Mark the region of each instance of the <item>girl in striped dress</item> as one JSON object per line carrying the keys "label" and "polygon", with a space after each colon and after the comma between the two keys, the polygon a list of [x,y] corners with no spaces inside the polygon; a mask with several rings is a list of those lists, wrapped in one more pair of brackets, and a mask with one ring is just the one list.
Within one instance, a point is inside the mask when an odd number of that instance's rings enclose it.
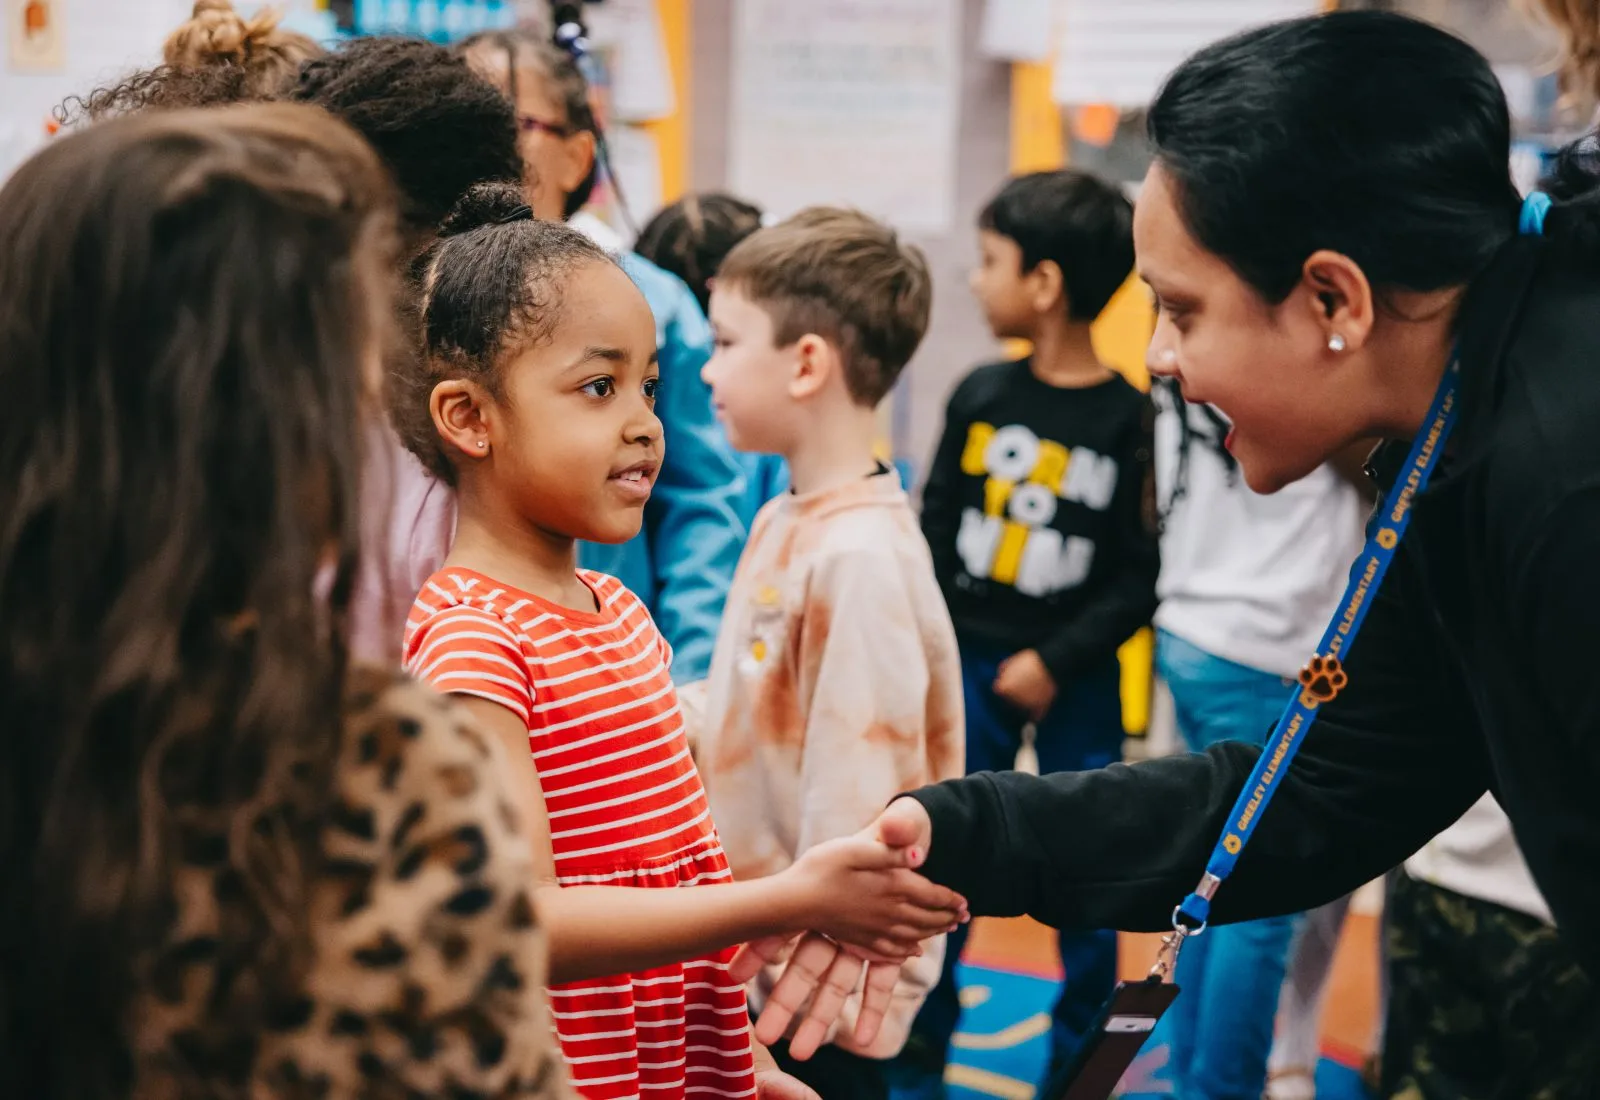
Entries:
{"label": "girl in striped dress", "polygon": [[782,876],[734,885],[693,763],[670,673],[671,653],[641,602],[615,579],[576,569],[576,540],[619,542],[636,535],[661,461],[663,433],[652,410],[657,378],[654,324],[644,300],[615,262],[574,230],[533,220],[514,187],[494,185],[470,192],[421,266],[419,314],[426,353],[397,373],[394,416],[410,447],[459,493],[458,531],[451,557],[419,594],[406,632],[406,665],[437,690],[459,696],[485,729],[519,749],[517,782],[544,862],[537,904],[551,936],[552,1015],[576,1091],[589,1098],[806,1096],[803,1086],[778,1074],[751,1040],[743,987],[729,973],[732,946],[757,936],[809,928],[859,948],[882,964],[914,954],[918,940],[955,926],[963,903],[910,871],[925,855],[867,834],[815,848]]}

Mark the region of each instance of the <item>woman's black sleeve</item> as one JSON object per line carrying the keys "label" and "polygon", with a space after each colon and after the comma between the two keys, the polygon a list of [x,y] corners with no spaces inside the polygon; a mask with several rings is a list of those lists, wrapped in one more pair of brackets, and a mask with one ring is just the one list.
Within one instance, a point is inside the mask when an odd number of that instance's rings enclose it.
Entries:
{"label": "woman's black sleeve", "polygon": [[[1458,817],[1487,789],[1489,769],[1482,738],[1457,677],[1414,628],[1407,593],[1414,581],[1403,547],[1345,664],[1350,683],[1319,715],[1213,907],[1214,920],[1230,922],[1300,911],[1337,898],[1394,867]],[[924,874],[965,894],[975,915],[1029,915],[1049,925],[1147,931],[1168,928],[1173,909],[1197,883],[1261,749],[1230,742],[1203,753],[1042,777],[1016,773],[983,773],[913,792],[933,818],[933,839]]]}

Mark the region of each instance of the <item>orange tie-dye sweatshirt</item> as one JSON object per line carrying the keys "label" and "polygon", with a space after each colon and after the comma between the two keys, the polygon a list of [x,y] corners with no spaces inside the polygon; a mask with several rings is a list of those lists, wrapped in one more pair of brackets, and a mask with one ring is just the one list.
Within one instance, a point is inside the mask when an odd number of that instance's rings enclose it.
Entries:
{"label": "orange tie-dye sweatshirt", "polygon": [[[964,774],[963,685],[955,636],[920,528],[896,473],[889,471],[839,488],[773,500],[758,514],[728,597],[705,694],[697,753],[714,820],[736,878],[757,878],[781,871],[812,845],[865,828],[902,791]],[[830,1041],[851,1052],[875,1058],[893,1057],[904,1044],[912,1019],[940,974],[943,940],[906,965],[878,1039],[863,1049],[852,1042],[859,997],[853,999]],[[779,974],[775,969],[754,979],[750,996],[758,1009]]]}

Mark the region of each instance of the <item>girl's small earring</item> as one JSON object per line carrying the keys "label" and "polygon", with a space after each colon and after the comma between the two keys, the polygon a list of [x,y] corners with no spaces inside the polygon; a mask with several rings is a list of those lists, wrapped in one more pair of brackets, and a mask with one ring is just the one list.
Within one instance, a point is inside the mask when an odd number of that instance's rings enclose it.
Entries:
{"label": "girl's small earring", "polygon": [[1342,352],[1346,349],[1347,344],[1345,339],[1341,334],[1335,333],[1330,336],[1327,345],[1330,351],[1337,353]]}
{"label": "girl's small earring", "polygon": [[487,448],[487,443],[483,440],[479,440],[477,443],[477,447],[481,450]]}

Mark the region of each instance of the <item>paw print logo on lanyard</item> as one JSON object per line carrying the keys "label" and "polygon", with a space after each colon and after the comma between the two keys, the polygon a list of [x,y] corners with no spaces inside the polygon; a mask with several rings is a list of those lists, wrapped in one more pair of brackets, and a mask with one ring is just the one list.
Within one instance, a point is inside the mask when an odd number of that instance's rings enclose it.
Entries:
{"label": "paw print logo on lanyard", "polygon": [[1298,679],[1302,687],[1301,700],[1304,705],[1313,707],[1332,702],[1348,683],[1348,677],[1337,657],[1332,656],[1314,655],[1300,672]]}

